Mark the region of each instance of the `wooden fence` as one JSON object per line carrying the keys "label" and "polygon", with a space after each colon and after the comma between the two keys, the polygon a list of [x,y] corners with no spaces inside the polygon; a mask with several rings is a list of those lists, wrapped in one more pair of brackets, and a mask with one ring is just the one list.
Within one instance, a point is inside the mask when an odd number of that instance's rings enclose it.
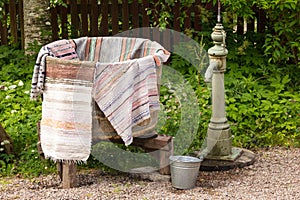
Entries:
{"label": "wooden fence", "polygon": [[[56,40],[62,38],[74,38],[82,36],[103,36],[114,35],[129,30],[144,27],[151,27],[158,23],[160,13],[154,11],[160,10],[159,5],[151,4],[145,0],[133,0],[129,2],[128,0],[122,0],[122,4],[117,0],[102,0],[100,4],[97,0],[79,0],[75,1],[66,1],[67,7],[60,6],[50,9],[52,30],[52,40]],[[203,19],[207,17],[202,12],[204,8],[211,11],[212,13],[216,13],[216,7],[209,3],[203,4],[201,0],[196,0],[194,4],[190,7],[183,7],[179,1],[173,6],[167,9],[172,13],[171,19],[168,23],[167,28],[180,32],[182,32],[187,29],[192,30],[195,32],[203,31],[205,28],[210,30],[214,26],[215,20],[211,20],[214,22],[204,27]],[[0,45],[6,45],[10,43],[17,43],[24,47],[24,29],[22,0],[17,1],[20,3],[15,3],[15,0],[11,0],[4,6],[3,13],[3,17],[0,23]],[[237,34],[242,34],[247,30],[262,32],[265,30],[266,18],[263,11],[255,11],[257,15],[255,19],[246,22],[241,18],[233,19],[238,23],[235,27]],[[161,34],[157,32],[146,31],[143,36],[151,39],[158,40],[157,38],[163,39]],[[168,34],[165,38],[177,39]],[[217,19],[214,14],[213,19]],[[152,11],[149,16],[150,9]],[[158,3],[158,0],[153,1]],[[184,26],[181,26],[183,21]]]}

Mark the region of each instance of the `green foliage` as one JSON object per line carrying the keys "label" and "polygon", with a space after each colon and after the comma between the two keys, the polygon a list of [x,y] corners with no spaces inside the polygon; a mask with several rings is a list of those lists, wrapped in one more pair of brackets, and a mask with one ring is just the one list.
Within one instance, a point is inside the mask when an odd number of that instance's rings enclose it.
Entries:
{"label": "green foliage", "polygon": [[67,6],[64,0],[50,0],[50,7],[63,6],[67,7]]}
{"label": "green foliage", "polygon": [[274,146],[278,145],[287,146],[300,146],[299,142],[300,136],[299,132],[300,122],[299,116],[300,112],[299,95],[299,88],[293,86],[295,86],[290,77],[294,76],[292,71],[290,72],[284,68],[279,66],[275,66],[268,63],[268,59],[264,56],[262,50],[257,48],[249,43],[244,51],[244,56],[239,52],[236,53],[232,52],[233,55],[229,56],[225,83],[227,98],[227,115],[231,125],[232,131],[235,137],[234,142],[237,146],[252,147]]}
{"label": "green foliage", "polygon": [[300,66],[299,60],[300,58],[300,35],[299,31],[300,23],[300,2],[296,0],[288,0],[284,1],[273,1],[268,4],[268,8],[267,12],[269,17],[269,26],[273,28],[266,34],[265,42],[264,46],[266,55],[270,56],[269,61],[271,63],[277,63],[298,65],[298,69]]}
{"label": "green foliage", "polygon": [[175,137],[174,142],[175,154],[187,153],[199,149],[206,134],[207,127],[211,114],[210,105],[210,92],[203,80],[201,74],[207,65],[207,57],[202,48],[202,43],[200,40],[198,47],[192,43],[183,43],[176,46],[174,51],[179,53],[173,53],[171,60],[170,66],[172,70],[168,70],[166,66],[163,67],[162,85],[160,91],[160,99],[163,110],[164,121],[159,122],[164,124],[162,127],[158,126],[159,132],[161,134],[171,135]]}
{"label": "green foliage", "polygon": [[37,139],[37,133],[36,124],[41,116],[41,102],[34,101],[30,101],[29,94],[31,85],[32,71],[34,65],[34,61],[33,57],[27,56],[24,55],[24,51],[5,46],[0,46],[0,89],[0,109],[1,113],[0,118],[1,123],[6,131],[11,136],[14,146],[14,155],[7,155],[0,151],[0,158],[1,166],[0,171],[2,175],[7,175],[19,173],[25,176],[36,175],[47,172],[53,171],[53,167],[50,166],[48,162],[42,162],[40,159],[36,149]]}

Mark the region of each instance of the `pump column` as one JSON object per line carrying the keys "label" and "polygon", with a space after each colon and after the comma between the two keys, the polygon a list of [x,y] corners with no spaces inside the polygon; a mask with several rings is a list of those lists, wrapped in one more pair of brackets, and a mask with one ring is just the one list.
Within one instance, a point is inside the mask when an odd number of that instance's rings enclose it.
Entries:
{"label": "pump column", "polygon": [[249,165],[253,163],[255,159],[255,154],[248,150],[234,147],[232,147],[232,137],[230,127],[226,118],[225,105],[225,98],[224,75],[226,68],[226,58],[228,51],[225,47],[225,39],[226,35],[224,31],[221,23],[217,23],[213,30],[211,36],[214,43],[214,46],[208,50],[208,52],[210,59],[210,64],[205,74],[205,81],[212,81],[212,116],[208,126],[205,149],[197,155],[205,158],[201,165],[202,170],[221,170],[233,168],[237,166],[241,167]]}

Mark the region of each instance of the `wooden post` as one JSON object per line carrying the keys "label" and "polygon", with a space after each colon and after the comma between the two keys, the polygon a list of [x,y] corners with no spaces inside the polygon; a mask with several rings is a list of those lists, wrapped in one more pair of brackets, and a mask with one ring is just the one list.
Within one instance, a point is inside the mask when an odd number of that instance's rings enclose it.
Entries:
{"label": "wooden post", "polygon": [[[134,140],[133,144],[134,146],[138,146],[147,151],[155,158],[159,161],[159,173],[165,175],[170,174],[169,157],[174,154],[173,153],[173,140],[172,136],[158,135],[156,138],[144,140]],[[153,151],[152,153],[150,152]]]}
{"label": "wooden post", "polygon": [[63,189],[67,189],[75,187],[77,183],[76,168],[76,163],[74,162],[62,162],[62,187]]}
{"label": "wooden post", "polygon": [[166,148],[159,150],[159,164],[160,168],[159,169],[159,173],[163,175],[167,175],[171,174],[170,169],[169,161],[169,157],[173,155],[173,140],[171,139],[167,145]]}

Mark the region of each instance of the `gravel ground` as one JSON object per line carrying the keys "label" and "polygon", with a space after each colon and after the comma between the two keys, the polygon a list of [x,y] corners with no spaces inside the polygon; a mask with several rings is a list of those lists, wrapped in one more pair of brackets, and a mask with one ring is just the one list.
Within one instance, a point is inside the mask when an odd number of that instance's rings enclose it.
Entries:
{"label": "gravel ground", "polygon": [[281,199],[285,200],[292,199],[300,199],[300,149],[295,148],[291,149],[279,148],[274,148],[266,150],[260,150],[254,151],[258,156],[254,164],[243,168],[239,168],[226,171],[208,172],[200,171],[195,189],[185,190],[180,190],[173,188],[170,181],[151,181],[124,175],[116,175],[104,173],[98,170],[86,171],[78,171],[80,184],[79,187],[70,189],[61,189],[61,185],[57,175],[42,176],[34,179],[8,178],[2,178],[0,181],[0,199],[28,199],[32,200],[47,199],[136,199],[235,199],[257,199],[261,200],[266,199]]}

